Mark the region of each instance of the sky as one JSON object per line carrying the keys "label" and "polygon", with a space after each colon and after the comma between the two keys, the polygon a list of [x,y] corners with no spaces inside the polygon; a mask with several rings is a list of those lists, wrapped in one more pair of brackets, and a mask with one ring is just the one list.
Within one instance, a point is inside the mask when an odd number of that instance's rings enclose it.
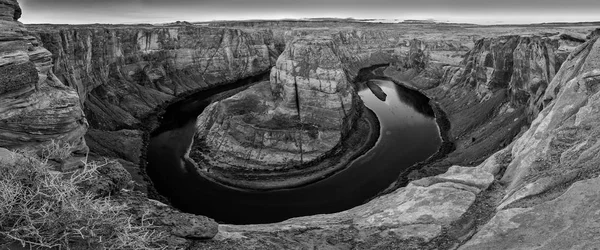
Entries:
{"label": "sky", "polygon": [[527,23],[600,21],[600,0],[18,0],[23,10],[23,15],[20,21],[27,24],[36,23],[76,24],[97,23],[129,24],[138,23],[162,23],[178,21],[187,21],[191,22],[221,20],[271,19],[331,17],[366,19],[434,19],[440,21],[458,22],[482,24],[518,24]]}

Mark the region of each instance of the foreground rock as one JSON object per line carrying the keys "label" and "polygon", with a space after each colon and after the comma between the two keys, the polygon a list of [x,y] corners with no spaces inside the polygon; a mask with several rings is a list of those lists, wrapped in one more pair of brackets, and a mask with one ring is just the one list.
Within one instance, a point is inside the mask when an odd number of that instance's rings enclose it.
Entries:
{"label": "foreground rock", "polygon": [[0,106],[0,146],[12,149],[28,147],[40,150],[46,145],[53,141],[72,144],[71,152],[83,154],[87,153],[87,147],[83,138],[88,126],[81,107],[78,95],[74,90],[64,85],[53,73],[52,54],[41,46],[36,38],[31,35],[18,20],[21,15],[21,10],[16,0],[2,0],[0,4],[0,52]]}
{"label": "foreground rock", "polygon": [[459,249],[547,249],[592,249],[600,244],[600,222],[597,218],[597,214],[600,213],[600,178],[595,178],[576,183],[566,192],[557,199],[528,208],[515,208],[499,211],[494,218],[481,229],[468,243],[464,245]]}
{"label": "foreground rock", "polygon": [[[194,240],[203,240],[212,238],[218,233],[218,225],[214,220],[201,216],[183,213],[157,201],[148,199],[145,194],[129,190],[132,182],[131,176],[127,172],[122,165],[115,161],[87,162],[88,171],[95,168],[97,170],[90,173],[96,178],[90,178],[75,180],[80,191],[91,194],[95,199],[107,199],[112,206],[123,208],[128,215],[132,227],[139,226],[139,222],[152,224],[152,229],[145,233],[154,233],[156,243],[171,248],[187,248]],[[53,172],[49,173],[42,169],[47,167],[43,160],[10,151],[0,147],[0,170],[7,170],[2,168],[13,168],[15,164],[36,164],[30,167],[40,167],[35,178],[42,178],[38,175],[49,174],[53,175],[60,174],[66,176],[79,174],[75,172]],[[9,241],[3,237],[0,241],[0,249],[25,249],[19,244],[8,245],[8,248],[4,248]],[[61,188],[66,188],[67,184],[62,184],[66,187],[60,186],[54,187],[58,190],[45,190],[52,195],[56,195],[51,192],[62,192]],[[76,242],[72,242],[74,248],[89,249],[90,245],[82,246]],[[112,237],[111,232],[98,232]],[[45,233],[44,229],[41,225],[39,229],[41,233]],[[115,211],[100,210],[108,214]],[[83,207],[87,209],[100,209],[96,208]],[[35,209],[37,205],[29,205]],[[81,207],[80,203],[73,206]],[[20,201],[10,201],[18,204]],[[118,235],[125,238],[130,236]],[[72,215],[65,215],[66,219]],[[55,183],[51,185],[59,185]],[[90,246],[93,248],[98,246]]]}
{"label": "foreground rock", "polygon": [[306,249],[314,248],[321,249],[379,249],[394,246],[404,249],[403,247],[419,247],[442,234],[443,230],[463,215],[475,200],[477,194],[486,189],[494,180],[494,176],[484,169],[474,168],[453,167],[448,173],[436,177],[423,179],[413,183],[390,194],[377,198],[366,204],[344,212],[327,215],[321,215],[292,219],[278,224],[239,226],[221,225],[219,233],[214,241],[196,244],[196,249],[214,248],[231,249],[264,249],[273,248]]}

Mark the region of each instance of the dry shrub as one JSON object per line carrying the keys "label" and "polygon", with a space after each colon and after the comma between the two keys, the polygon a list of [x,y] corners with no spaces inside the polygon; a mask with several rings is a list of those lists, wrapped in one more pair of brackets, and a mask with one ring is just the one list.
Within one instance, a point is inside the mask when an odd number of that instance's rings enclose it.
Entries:
{"label": "dry shrub", "polygon": [[[5,164],[0,166],[0,245],[3,241],[15,241],[20,243],[25,247],[33,247],[67,249],[155,249],[160,248],[157,242],[164,238],[162,233],[157,232],[148,217],[134,218],[128,212],[128,207],[105,198],[96,199],[93,194],[82,191],[78,185],[97,177],[96,169],[101,166],[95,163],[86,164],[86,168],[69,173],[62,173],[50,171],[44,162],[48,159],[40,159],[30,154],[26,155],[14,154],[17,159],[14,164]],[[59,151],[64,149],[55,149]]]}

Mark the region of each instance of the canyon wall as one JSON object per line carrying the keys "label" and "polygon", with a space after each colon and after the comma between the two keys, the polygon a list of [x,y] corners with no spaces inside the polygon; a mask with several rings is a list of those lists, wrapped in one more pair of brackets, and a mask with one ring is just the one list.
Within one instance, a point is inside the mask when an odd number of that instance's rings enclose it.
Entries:
{"label": "canyon wall", "polygon": [[88,119],[93,128],[105,130],[131,129],[139,126],[141,119],[153,112],[157,106],[187,92],[215,86],[262,73],[270,69],[279,54],[272,33],[267,30],[248,32],[232,29],[223,29],[187,26],[169,27],[123,26],[110,27],[58,26],[31,26],[45,47],[52,52],[55,63],[54,70],[58,78],[78,91]]}
{"label": "canyon wall", "polygon": [[[447,66],[425,69],[422,74],[432,74],[427,71],[435,70],[440,72],[433,75],[441,75],[439,81],[425,81],[418,75],[405,83],[408,87],[420,89],[440,105],[447,115],[449,123],[448,139],[454,143],[454,150],[444,158],[412,173],[411,180],[442,173],[451,165],[473,165],[482,162],[486,157],[509,144],[521,131],[521,129],[533,120],[545,105],[543,96],[562,62],[560,58],[567,48],[560,45],[562,41],[558,38],[553,38],[534,36],[503,36],[494,38],[486,38],[476,41],[474,48],[466,54],[460,66]],[[398,78],[393,70],[387,70],[388,75]]]}
{"label": "canyon wall", "polygon": [[[234,96],[211,105],[199,117],[197,123],[198,132],[192,156],[202,167],[204,174],[232,186],[249,188],[244,183],[256,180],[253,188],[265,188],[272,179],[296,179],[295,184],[305,184],[310,181],[297,182],[304,178],[300,172],[305,171],[315,178],[321,178],[340,166],[335,161],[319,167],[317,162],[338,152],[347,152],[349,158],[352,153],[342,144],[350,134],[363,135],[362,144],[373,140],[374,133],[356,129],[354,125],[362,112],[362,105],[356,94],[358,86],[356,81],[359,70],[372,66],[388,64],[394,62],[423,61],[423,58],[415,58],[419,51],[422,55],[445,50],[462,51],[467,47],[447,42],[437,42],[429,44],[418,40],[403,41],[396,33],[373,30],[350,30],[334,31],[296,30],[284,33],[284,40],[288,40],[286,48],[271,71],[271,82],[258,84]],[[375,120],[367,123],[375,124]]]}
{"label": "canyon wall", "polygon": [[[590,40],[565,59],[560,47],[567,43],[539,37],[513,36],[478,40],[461,65],[439,66],[439,80],[425,82],[417,79],[435,68],[427,68],[402,83],[428,94],[449,116],[448,134],[455,147],[449,154],[412,175],[414,181],[353,209],[339,213],[298,218],[271,225],[220,225],[218,234],[213,241],[195,241],[190,248],[188,239],[212,238],[216,232],[216,223],[204,218],[169,211],[168,228],[186,248],[208,249],[323,248],[338,249],[425,248],[470,249],[523,248],[558,249],[596,246],[600,242],[596,217],[600,205],[597,130],[600,41],[592,34]],[[105,141],[141,136],[139,132],[120,129],[135,128],[158,106],[186,92],[222,84],[275,68],[272,82],[257,87],[256,93],[270,93],[274,109],[316,123],[339,126],[355,107],[345,106],[354,94],[347,86],[359,68],[409,57],[416,47],[464,51],[463,45],[412,42],[373,31],[346,31],[334,34],[325,43],[297,40],[298,51],[309,51],[298,55],[292,52],[295,43],[276,61],[281,45],[271,31],[248,32],[232,29],[196,27],[55,27],[37,26],[34,37],[19,23],[20,9],[15,0],[0,0],[0,73],[0,147],[38,146],[53,139],[76,143],[76,152],[86,152],[83,136],[88,126],[83,114],[82,107],[95,130],[91,135],[98,147],[124,147],[122,151],[105,153],[118,155],[141,143],[110,144]],[[305,107],[321,105],[312,88],[298,91],[299,76],[308,87],[323,79],[336,89],[328,94],[341,99],[324,114],[338,114],[335,121],[302,116],[301,99],[311,104]],[[136,208],[149,206],[150,201],[129,194],[116,197]],[[310,55],[308,75],[302,75],[297,66],[305,59]],[[195,236],[192,229],[207,227],[209,232]],[[107,137],[101,130],[120,130]],[[234,102],[247,97],[242,94],[228,101]],[[341,64],[346,76],[338,77]],[[41,47],[39,39],[54,55]],[[224,107],[216,103],[210,111]]]}
{"label": "canyon wall", "polygon": [[39,149],[53,141],[72,144],[72,152],[84,154],[88,151],[83,137],[87,130],[88,126],[82,110],[77,93],[71,88],[65,86],[53,72],[52,55],[49,51],[42,47],[38,40],[18,21],[21,15],[21,10],[17,2],[12,0],[1,0],[0,5],[0,146],[11,149],[27,147]]}
{"label": "canyon wall", "polygon": [[198,118],[199,139],[203,140],[215,156],[214,160],[228,165],[260,168],[275,167],[290,167],[311,161],[325,154],[339,143],[352,126],[357,112],[357,95],[342,66],[336,44],[329,38],[306,37],[297,39],[289,43],[272,70],[270,81],[259,84],[239,94],[211,106]]}
{"label": "canyon wall", "polygon": [[572,53],[541,96],[544,107],[527,131],[509,147],[500,152],[509,156],[507,160],[505,173],[499,181],[505,189],[497,203],[497,214],[461,249],[483,249],[487,248],[524,249],[583,249],[597,246],[600,242],[598,235],[599,223],[595,216],[598,212],[600,201],[600,183],[598,166],[600,149],[597,140],[599,118],[597,113],[600,106],[598,88],[600,81],[600,43],[597,37],[592,39]]}
{"label": "canyon wall", "polygon": [[[480,41],[477,44],[497,44],[495,51],[477,49],[472,51],[466,62],[479,57],[481,64],[494,68],[484,77],[474,82],[465,80],[473,71],[448,68],[446,73],[457,76],[444,79],[438,88],[444,87],[449,96],[457,95],[456,83],[468,83],[461,88],[473,90],[471,96],[462,96],[479,104],[495,98],[493,88],[481,91],[478,85],[487,85],[496,71],[502,77],[503,101],[493,109],[491,116],[505,121],[503,114],[522,112],[519,116],[527,117],[528,110],[539,113],[529,128],[523,129],[518,139],[501,147],[499,151],[472,167],[451,166],[445,173],[416,180],[388,194],[378,197],[363,205],[340,213],[296,218],[280,223],[265,225],[222,225],[214,241],[195,244],[196,249],[207,247],[259,249],[266,246],[270,248],[367,249],[379,249],[391,247],[396,249],[583,249],[592,248],[600,244],[598,229],[600,224],[596,218],[600,201],[600,172],[597,167],[600,148],[597,141],[600,73],[600,40],[594,38],[577,48],[567,59],[553,78],[542,78],[553,72],[546,70],[555,63],[532,55],[549,50],[545,39],[526,37],[502,37]],[[524,91],[531,96],[527,99],[511,99],[510,95],[522,96],[519,91]],[[522,53],[512,42],[528,48],[528,53]],[[507,67],[506,62],[520,60],[527,63],[513,63],[513,67]],[[547,83],[541,85],[539,79],[549,79]],[[491,91],[492,97],[486,97],[487,90]],[[529,72],[525,78],[520,72]]]}

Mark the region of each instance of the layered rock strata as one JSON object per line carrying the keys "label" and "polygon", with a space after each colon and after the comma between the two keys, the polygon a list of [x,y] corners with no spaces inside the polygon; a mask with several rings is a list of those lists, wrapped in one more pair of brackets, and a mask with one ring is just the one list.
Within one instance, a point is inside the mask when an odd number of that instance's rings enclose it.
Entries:
{"label": "layered rock strata", "polygon": [[54,70],[59,79],[77,90],[92,128],[104,130],[132,129],[138,127],[142,118],[152,113],[157,106],[187,92],[219,85],[264,72],[270,69],[279,53],[276,48],[272,33],[268,31],[258,31],[249,33],[232,29],[222,29],[188,26],[170,27],[134,26],[126,27],[57,27],[33,26],[43,44],[54,54],[55,63]]}
{"label": "layered rock strata", "polygon": [[[527,120],[539,114],[532,124],[517,141],[492,156],[476,167],[469,168],[454,166],[443,174],[420,179],[366,204],[342,213],[299,218],[276,224],[243,226],[221,225],[220,232],[213,241],[196,242],[191,248],[206,249],[324,248],[341,249],[429,248],[496,249],[536,249],[592,248],[600,244],[598,229],[598,174],[597,120],[600,46],[596,36],[590,36],[591,41],[580,47],[567,59],[553,79],[551,66],[560,64],[561,59],[550,60],[554,44],[539,38],[503,38],[479,42],[476,50],[470,53],[463,67],[446,67],[440,86],[423,88],[416,82],[404,84],[418,88],[437,99],[447,109],[454,126],[449,130],[461,155],[449,155],[447,163],[477,161],[482,153],[466,150],[477,146],[490,153],[508,143],[506,133],[512,134]],[[58,82],[77,75],[81,69],[66,72],[57,80],[49,69],[49,56],[17,21],[21,12],[15,0],[0,0],[1,43],[0,71],[4,70],[0,91],[0,142],[11,147],[30,146],[37,147],[51,139],[65,139],[75,143],[86,126],[77,103],[75,93]],[[157,225],[174,237],[171,247],[190,248],[188,239],[211,238],[216,232],[215,223],[205,218],[181,214],[133,193],[125,192],[113,198],[122,200],[132,208],[132,214],[150,208],[161,214]],[[119,89],[115,81],[103,97],[111,111],[119,104],[138,103],[122,101],[124,95],[138,87]],[[90,50],[75,50],[62,56],[91,56],[69,62],[97,61],[102,57],[93,57],[106,47],[96,45]],[[126,127],[137,122],[117,120],[127,115],[105,122],[95,117],[96,126],[109,129]],[[129,148],[129,144],[111,145],[100,136],[90,135],[107,154],[118,155],[122,152],[107,152],[114,147]],[[97,79],[123,79],[118,71],[109,71]],[[116,182],[105,175],[98,180],[108,181],[108,192],[116,193]],[[0,149],[0,164],[13,158],[7,150]],[[76,87],[80,94],[94,92],[97,87]],[[139,137],[134,131],[119,131],[113,135]],[[91,30],[85,44],[104,33]],[[149,79],[160,79],[160,71],[151,71],[145,77]],[[467,114],[478,115],[472,120],[462,120]],[[161,95],[153,91],[145,101]],[[66,39],[56,46],[73,44]],[[160,93],[180,92],[161,88]],[[89,94],[98,98],[102,94]],[[263,91],[272,91],[270,86]]]}
{"label": "layered rock strata", "polygon": [[[407,186],[373,200],[366,204],[345,212],[292,219],[281,223],[266,225],[249,225],[245,226],[221,225],[220,232],[214,241],[196,244],[195,249],[211,248],[233,249],[240,248],[253,249],[286,247],[292,249],[316,248],[321,249],[458,249],[581,249],[592,248],[600,243],[598,236],[599,223],[594,217],[598,212],[600,173],[597,168],[599,154],[596,140],[598,99],[600,42],[596,38],[583,45],[571,54],[541,96],[540,100],[545,103],[531,126],[513,143],[489,157],[480,165],[473,167],[452,167],[444,174],[413,181]],[[511,103],[507,97],[506,103]]]}
{"label": "layered rock strata", "polygon": [[26,147],[35,148],[40,150],[53,141],[62,144],[66,143],[71,144],[71,152],[84,154],[88,151],[83,137],[88,127],[77,93],[73,89],[66,86],[57,78],[53,72],[52,54],[40,45],[37,39],[28,32],[18,20],[21,15],[21,10],[17,2],[13,0],[2,0],[0,6],[0,147],[13,149]]}
{"label": "layered rock strata", "polygon": [[303,37],[290,42],[272,70],[270,81],[258,84],[232,97],[209,106],[198,119],[197,127],[199,148],[202,152],[201,159],[210,166],[218,168],[233,168],[238,173],[251,170],[285,171],[321,158],[340,145],[352,128],[361,108],[356,92],[348,78],[335,41],[328,37]]}
{"label": "layered rock strata", "polygon": [[[213,176],[219,175],[219,167],[208,170],[212,166],[220,166],[235,171],[240,180],[228,184],[239,185],[249,179],[264,180],[274,177],[274,172],[283,172],[318,159],[328,156],[339,147],[342,139],[351,130],[356,111],[361,109],[353,89],[348,82],[356,78],[360,69],[376,65],[382,65],[397,61],[408,62],[412,65],[429,59],[429,52],[441,50],[465,50],[466,46],[450,43],[431,43],[427,54],[423,53],[429,43],[416,40],[408,41],[385,32],[361,30],[350,30],[319,32],[302,30],[285,33],[286,39],[290,41],[271,73],[270,88],[267,83],[260,84],[229,99],[209,106],[198,120],[198,140],[194,150],[199,152],[194,158],[206,165],[205,170]],[[247,174],[241,174],[251,170],[271,170],[263,176],[250,178]],[[423,70],[424,65],[417,65]]]}
{"label": "layered rock strata", "polygon": [[[545,104],[542,97],[562,62],[558,55],[564,52],[560,46],[560,41],[542,37],[530,36],[503,36],[503,37],[479,39],[459,66],[440,66],[428,67],[413,78],[402,78],[406,74],[399,74],[390,69],[385,72],[406,86],[420,90],[440,105],[446,114],[450,125],[448,129],[448,140],[453,142],[454,148],[446,157],[412,173],[411,179],[443,173],[450,165],[471,165],[478,164],[491,154],[510,143],[523,127],[533,120]],[[441,76],[438,81],[431,81],[431,78],[421,77],[425,74]],[[439,73],[431,74],[432,70]]]}
{"label": "layered rock strata", "polygon": [[[0,0],[0,168],[11,168],[24,162],[41,166],[52,166],[58,161],[69,161],[88,151],[84,137],[88,127],[78,93],[73,88],[65,86],[53,71],[52,54],[42,46],[35,37],[29,33],[22,24],[17,21],[21,14],[21,10],[16,0]],[[171,247],[184,248],[189,244],[189,239],[201,239],[212,238],[217,232],[217,225],[213,220],[200,216],[181,213],[163,204],[148,199],[142,193],[122,190],[130,187],[131,176],[117,161],[103,161],[96,173],[96,177],[81,184],[80,189],[102,199],[111,199],[114,203],[128,208],[132,221],[147,220],[151,218],[154,227],[164,239],[164,244]],[[36,157],[15,153],[9,149],[22,149],[27,152],[32,149],[38,151],[45,161],[41,161]],[[0,248],[17,249],[25,248],[20,244],[10,244],[7,237],[0,237]],[[110,149],[105,140],[98,139],[91,144],[99,144]],[[118,140],[118,136],[114,136],[113,144],[129,144]],[[54,155],[61,154],[63,158],[48,158],[49,154]],[[123,157],[136,157],[135,153]],[[62,174],[53,170],[52,175]],[[92,138],[97,138],[95,133],[91,133]],[[44,229],[40,227],[40,232],[44,234]],[[136,152],[135,146],[129,149]],[[40,176],[34,176],[33,179],[40,179]],[[55,148],[58,144],[64,148]],[[58,168],[59,171],[70,170]],[[74,247],[91,247],[87,245]]]}
{"label": "layered rock strata", "polygon": [[[600,244],[598,228],[599,224],[594,215],[598,213],[598,203],[600,196],[598,189],[600,171],[597,169],[599,150],[596,140],[599,118],[596,111],[600,108],[598,88],[600,81],[600,43],[596,37],[573,52],[552,81],[542,96],[545,107],[526,132],[513,145],[505,150],[512,155],[504,175],[500,181],[506,188],[504,194],[497,204],[497,213],[462,249],[502,248],[513,249],[574,249],[588,248]],[[510,240],[518,237],[523,240]],[[522,235],[529,236],[522,239]]]}

